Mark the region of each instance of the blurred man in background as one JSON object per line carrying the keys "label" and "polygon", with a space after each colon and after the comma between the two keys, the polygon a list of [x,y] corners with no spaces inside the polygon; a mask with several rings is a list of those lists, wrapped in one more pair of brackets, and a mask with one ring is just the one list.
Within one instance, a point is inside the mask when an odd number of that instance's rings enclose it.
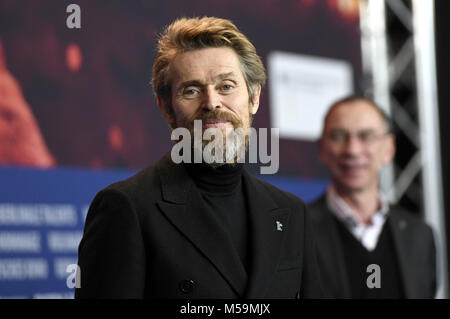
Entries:
{"label": "blurred man in background", "polygon": [[436,290],[436,267],[434,239],[431,228],[421,220],[397,206],[390,205],[379,191],[379,176],[381,168],[392,160],[395,153],[395,139],[390,130],[389,120],[382,110],[371,101],[363,97],[351,96],[334,103],[325,117],[323,131],[319,143],[321,160],[329,167],[332,177],[332,182],[324,195],[310,205],[310,210],[318,252],[319,265],[321,269],[324,288],[335,298],[434,298]]}

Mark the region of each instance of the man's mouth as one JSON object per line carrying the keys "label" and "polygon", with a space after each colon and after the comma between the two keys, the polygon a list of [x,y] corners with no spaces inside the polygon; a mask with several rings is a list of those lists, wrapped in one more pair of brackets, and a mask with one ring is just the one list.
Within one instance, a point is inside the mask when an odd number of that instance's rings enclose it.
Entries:
{"label": "man's mouth", "polygon": [[342,169],[341,170],[348,174],[357,174],[366,170],[368,166],[367,164],[363,164],[347,163],[342,163],[338,166]]}
{"label": "man's mouth", "polygon": [[208,121],[204,121],[202,126],[203,126],[204,129],[213,128],[220,128],[226,125],[228,124],[226,123],[230,123],[230,121],[224,120],[206,120]]}

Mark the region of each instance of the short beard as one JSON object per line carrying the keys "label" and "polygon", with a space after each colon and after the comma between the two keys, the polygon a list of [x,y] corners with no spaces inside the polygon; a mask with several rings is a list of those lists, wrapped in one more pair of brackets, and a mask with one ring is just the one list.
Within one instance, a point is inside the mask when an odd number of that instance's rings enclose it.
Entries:
{"label": "short beard", "polygon": [[[215,147],[210,154],[204,152],[206,146],[214,140],[208,141],[202,140],[201,153],[202,151],[203,156],[211,157],[211,159],[208,158],[205,159],[206,164],[210,165],[212,167],[216,168],[227,164],[233,166],[244,162],[249,140],[248,135],[244,135],[237,133],[237,130],[231,129],[228,135],[222,131],[223,143],[219,143]],[[222,155],[221,156],[222,161],[217,162],[212,159],[215,159],[215,151]],[[195,153],[194,145],[193,143],[193,150]],[[239,128],[243,131],[245,129]]]}
{"label": "short beard", "polygon": [[[245,159],[245,155],[248,148],[249,140],[249,135],[245,134],[245,130],[251,127],[251,124],[253,120],[253,114],[249,112],[249,127],[244,129],[244,123],[238,118],[231,113],[215,110],[211,111],[202,111],[194,115],[191,120],[185,119],[182,120],[179,126],[188,128],[191,136],[192,155],[196,152],[201,152],[204,163],[215,168],[228,164],[234,166],[239,163],[243,163]],[[212,156],[207,160],[203,159],[205,147],[214,141],[214,134],[210,140],[204,140],[202,138],[201,149],[196,149],[196,143],[194,143],[194,120],[201,120],[203,123],[212,120],[223,120],[228,121],[232,124],[233,129],[230,128],[227,136],[227,129],[221,129],[223,139],[223,143],[217,143],[211,153],[206,156]],[[215,150],[221,155],[221,161],[212,160],[216,158]],[[239,129],[243,132],[239,135]],[[203,137],[204,132],[202,128],[202,136]]]}

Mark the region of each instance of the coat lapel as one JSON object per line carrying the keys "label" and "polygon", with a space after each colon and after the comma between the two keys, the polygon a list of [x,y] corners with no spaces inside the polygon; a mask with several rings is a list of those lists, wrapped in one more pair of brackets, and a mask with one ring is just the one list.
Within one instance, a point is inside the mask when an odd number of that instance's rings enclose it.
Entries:
{"label": "coat lapel", "polygon": [[203,206],[200,193],[182,165],[178,165],[173,163],[170,158],[166,158],[158,168],[161,180],[163,200],[159,201],[158,205],[163,213],[188,240],[207,258],[235,291],[239,296],[243,296],[247,282],[247,275],[237,252],[234,248],[230,237],[228,233],[221,224],[216,217]]}
{"label": "coat lapel", "polygon": [[252,262],[246,298],[263,298],[270,282],[274,275],[279,261],[282,244],[286,233],[290,229],[282,227],[288,224],[290,213],[290,208],[281,208],[262,190],[260,185],[256,184],[251,176],[245,170],[243,173],[244,191],[247,199],[249,216],[250,230],[248,238],[251,242],[251,257]]}
{"label": "coat lapel", "polygon": [[343,249],[336,225],[332,215],[327,206],[325,198],[323,195],[318,201],[316,209],[310,211],[310,215],[314,226],[314,238],[316,242],[318,257],[322,272],[322,280],[327,281],[325,285],[331,289],[332,297],[341,298],[351,298],[351,292]]}
{"label": "coat lapel", "polygon": [[414,288],[413,283],[416,282],[414,275],[411,271],[411,266],[409,266],[414,264],[413,251],[407,248],[412,246],[409,244],[411,241],[408,237],[409,232],[408,230],[409,226],[407,220],[394,212],[396,211],[391,211],[387,220],[392,234],[397,256],[398,256],[398,263],[400,268],[405,296],[407,298],[414,298]]}

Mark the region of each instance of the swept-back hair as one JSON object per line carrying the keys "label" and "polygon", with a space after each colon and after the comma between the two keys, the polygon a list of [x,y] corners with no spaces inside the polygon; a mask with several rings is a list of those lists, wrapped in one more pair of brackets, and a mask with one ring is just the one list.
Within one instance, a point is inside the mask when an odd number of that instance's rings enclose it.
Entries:
{"label": "swept-back hair", "polygon": [[[170,68],[170,63],[177,54],[194,50],[213,47],[228,47],[234,50],[239,58],[241,70],[245,79],[250,100],[251,102],[258,86],[263,86],[266,80],[266,75],[264,66],[253,45],[238,29],[230,20],[212,17],[204,17],[202,18],[181,18],[175,21],[166,28],[159,38],[157,55],[153,67],[153,72],[152,85],[156,96],[170,106],[171,87]],[[170,112],[173,110],[166,110]]]}

